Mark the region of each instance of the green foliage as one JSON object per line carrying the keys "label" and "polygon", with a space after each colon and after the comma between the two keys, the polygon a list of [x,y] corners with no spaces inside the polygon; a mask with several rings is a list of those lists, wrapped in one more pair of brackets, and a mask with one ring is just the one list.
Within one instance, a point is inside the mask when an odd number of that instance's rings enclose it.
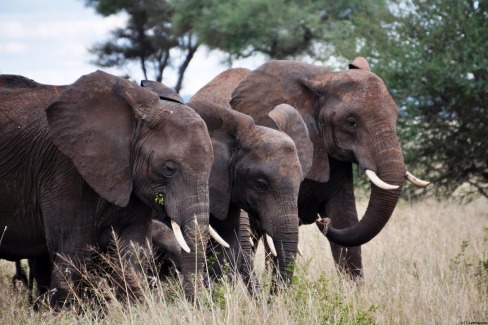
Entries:
{"label": "green foliage", "polygon": [[127,25],[112,31],[112,37],[106,41],[92,46],[91,51],[96,57],[95,64],[104,67],[122,67],[131,62],[139,64],[146,80],[151,69],[154,73],[154,80],[162,81],[164,70],[169,66],[177,67],[179,78],[174,90],[180,91],[184,74],[195,53],[202,43],[211,49],[219,49],[229,54],[229,60],[246,57],[260,53],[272,59],[296,58],[302,56],[308,56],[323,59],[329,56],[336,42],[351,43],[350,32],[355,17],[373,17],[384,4],[385,0],[352,1],[280,0],[233,0],[227,1],[205,0],[140,0],[136,1],[124,0],[85,0],[86,5],[92,7],[103,16],[125,13],[128,18]]}
{"label": "green foliage", "polygon": [[329,34],[348,29],[353,16],[363,12],[369,12],[374,11],[378,4],[384,2],[379,0],[361,1],[324,1],[302,0],[298,1],[284,0],[234,0],[226,1],[204,0],[173,0],[176,10],[174,25],[183,30],[192,30],[198,36],[200,41],[213,49],[219,49],[228,53],[233,58],[239,58],[251,56],[257,53],[263,54],[270,58],[281,59],[306,55],[317,57],[325,49],[321,46],[324,40],[330,39]]}
{"label": "green foliage", "polygon": [[484,293],[488,294],[488,227],[484,227],[485,235],[483,245],[484,249],[483,250],[483,256],[480,260],[478,264],[478,270],[476,274],[477,278],[479,279],[481,291],[484,291]]}
{"label": "green foliage", "polygon": [[276,58],[284,58],[307,50],[311,45],[311,41],[317,36],[321,19],[321,11],[318,2],[304,0],[298,1],[276,0],[245,0],[217,1],[184,0],[175,2],[183,9],[177,11],[175,23],[179,26],[193,29],[197,34],[200,40],[211,48],[217,48],[225,51],[235,57],[245,57],[260,52]]}
{"label": "green foliage", "polygon": [[225,282],[225,279],[221,278],[214,286],[212,292],[212,300],[213,304],[210,304],[209,307],[212,308],[215,306],[221,310],[225,310],[226,308],[227,302],[226,295],[228,295],[229,291],[229,284]]}
{"label": "green foliage", "polygon": [[484,228],[485,235],[483,241],[483,254],[481,258],[475,257],[467,253],[469,245],[469,241],[467,240],[462,241],[461,245],[460,252],[450,259],[449,268],[454,273],[454,277],[462,273],[468,274],[477,281],[478,286],[480,293],[484,294],[488,293],[488,227]]}
{"label": "green foliage", "polygon": [[403,143],[405,158],[408,168],[420,176],[433,182],[435,191],[440,196],[459,194],[462,198],[471,199],[479,195],[488,196],[488,127],[488,55],[488,2],[467,0],[437,0],[431,1],[413,0],[389,4],[389,9],[370,19],[355,17],[352,37],[355,41],[347,46],[337,46],[337,53],[344,55],[363,55],[369,59],[373,71],[383,78],[401,109],[399,124],[399,135]]}
{"label": "green foliage", "polygon": [[154,195],[154,199],[156,203],[162,206],[164,206],[164,197],[162,193],[157,193]]}
{"label": "green foliage", "polygon": [[[305,274],[294,276],[292,285],[286,294],[290,296],[286,300],[289,304],[289,308],[294,310],[292,317],[298,323],[303,319],[310,319],[310,313],[314,313],[314,317],[321,324],[371,324],[375,322],[374,315],[378,309],[377,305],[373,304],[367,308],[363,308],[355,306],[347,299],[344,294],[333,289],[328,278],[322,273],[318,280],[314,281],[307,278]],[[315,302],[320,302],[320,304],[315,304]]]}
{"label": "green foliage", "polygon": [[460,266],[464,267],[468,267],[472,265],[472,264],[467,261],[466,258],[466,249],[468,248],[469,242],[470,241],[464,240],[461,245],[461,250],[457,255],[452,258],[450,262],[451,266],[452,269],[456,268]]}

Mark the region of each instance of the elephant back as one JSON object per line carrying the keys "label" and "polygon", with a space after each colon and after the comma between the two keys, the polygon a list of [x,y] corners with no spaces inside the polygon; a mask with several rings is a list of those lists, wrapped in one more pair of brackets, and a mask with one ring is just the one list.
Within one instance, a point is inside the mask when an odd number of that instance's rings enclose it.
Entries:
{"label": "elephant back", "polygon": [[230,102],[232,93],[242,80],[244,80],[251,72],[251,70],[243,68],[233,68],[223,72],[218,75],[198,91],[189,101],[205,101],[215,103],[230,108]]}
{"label": "elephant back", "polygon": [[321,75],[326,75],[330,73],[326,68],[305,63],[285,60],[275,60],[267,62],[250,73],[235,89],[231,95],[231,99],[230,104],[233,109],[252,116],[257,124],[273,127],[270,119],[268,113],[278,105],[284,103],[288,104],[297,109],[304,119],[310,129],[315,123],[313,116],[316,95],[315,97],[306,85],[306,81],[316,79]]}
{"label": "elephant back", "polygon": [[0,110],[9,118],[5,119],[0,119],[0,128],[4,133],[11,129],[18,133],[25,132],[26,128],[33,125],[34,120],[44,125],[46,123],[45,112],[46,108],[66,89],[66,86],[54,86],[41,84],[31,79],[18,75],[0,75]]}

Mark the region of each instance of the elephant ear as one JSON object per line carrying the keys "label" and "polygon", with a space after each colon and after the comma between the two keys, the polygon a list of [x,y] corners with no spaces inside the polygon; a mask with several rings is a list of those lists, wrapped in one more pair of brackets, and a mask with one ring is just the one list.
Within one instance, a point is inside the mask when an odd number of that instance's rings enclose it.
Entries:
{"label": "elephant ear", "polygon": [[287,104],[280,104],[271,111],[268,114],[275,123],[278,129],[288,135],[295,143],[295,144],[300,162],[304,177],[307,175],[312,165],[313,153],[313,145],[309,137],[308,130],[305,123],[300,115],[295,108]]}
{"label": "elephant ear", "polygon": [[176,102],[181,104],[185,104],[183,100],[175,91],[170,88],[159,82],[148,80],[142,80],[140,85],[145,88],[153,92],[159,96],[161,100],[167,100]]}
{"label": "elephant ear", "polygon": [[212,142],[214,154],[214,160],[211,171],[209,181],[210,213],[216,218],[220,220],[226,219],[231,201],[231,187],[233,183],[233,174],[231,168],[231,161],[234,153],[234,149],[239,146],[239,138],[244,137],[246,132],[251,132],[254,127],[254,122],[251,117],[241,114],[221,105],[214,103],[192,99],[187,105],[193,108],[200,115],[205,122]]}
{"label": "elephant ear", "polygon": [[[240,82],[232,94],[231,105],[233,109],[253,117],[256,124],[276,128],[276,124],[268,114],[278,105],[284,103],[292,106],[301,116],[308,130],[310,139],[313,144],[313,158],[311,167],[306,178],[319,182],[328,182],[330,175],[330,170],[327,152],[319,125],[317,110],[322,108],[317,106],[321,103],[321,97],[326,95],[327,84],[331,77],[331,73],[324,67],[299,62],[282,60],[284,61],[269,61],[250,73],[247,78]],[[297,150],[301,151],[301,144],[297,144]]]}
{"label": "elephant ear", "polygon": [[101,71],[97,71],[80,78],[66,89],[46,110],[51,138],[59,150],[70,158],[86,182],[102,197],[108,201],[122,207],[128,204],[132,188],[131,145],[135,130],[136,119],[140,119],[151,113],[150,109],[160,104],[157,95],[122,78],[116,77]]}
{"label": "elephant ear", "polygon": [[363,57],[356,57],[349,65],[349,69],[360,69],[368,71],[370,71],[369,64],[367,60]]}

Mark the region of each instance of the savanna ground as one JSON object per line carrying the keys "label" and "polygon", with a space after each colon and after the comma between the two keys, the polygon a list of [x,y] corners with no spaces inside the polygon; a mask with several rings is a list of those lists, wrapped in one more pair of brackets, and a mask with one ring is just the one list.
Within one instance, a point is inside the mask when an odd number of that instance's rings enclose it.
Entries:
{"label": "savanna ground", "polygon": [[[123,304],[110,299],[105,300],[108,312],[101,313],[87,307],[77,312],[70,310],[54,313],[43,307],[40,312],[34,312],[27,302],[25,290],[14,292],[9,280],[14,271],[13,263],[0,260],[0,324],[36,324],[40,323],[61,324],[75,323],[140,324],[361,324],[451,324],[488,323],[488,200],[481,199],[466,205],[459,205],[453,202],[438,202],[430,200],[413,203],[401,201],[386,228],[374,239],[363,247],[365,277],[362,285],[357,286],[337,276],[327,241],[313,225],[300,228],[300,246],[304,257],[298,257],[294,283],[288,291],[270,299],[266,292],[256,299],[250,297],[243,286],[231,287],[225,284],[216,287],[213,293],[205,291],[200,295],[199,306],[195,306],[186,301],[175,283],[161,286],[156,289],[146,291],[146,303],[137,305]],[[266,290],[269,286],[269,278],[264,271],[263,253],[260,247],[256,264]],[[365,208],[365,201],[358,206],[361,213]],[[103,286],[99,286],[97,291],[104,291]],[[106,290],[105,296],[110,296],[110,290]]]}

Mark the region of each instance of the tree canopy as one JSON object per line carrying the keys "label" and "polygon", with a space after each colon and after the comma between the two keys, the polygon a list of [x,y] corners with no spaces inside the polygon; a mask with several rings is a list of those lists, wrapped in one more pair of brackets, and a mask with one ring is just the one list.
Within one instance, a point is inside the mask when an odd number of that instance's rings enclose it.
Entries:
{"label": "tree canopy", "polygon": [[[122,67],[130,61],[138,63],[146,79],[149,75],[149,71],[153,71],[151,77],[158,81],[162,81],[165,68],[171,65],[178,68],[178,81],[174,88],[178,93],[182,86],[184,74],[196,51],[203,45],[211,49],[218,49],[228,54],[230,60],[247,57],[259,53],[269,58],[280,59],[297,57],[301,55],[317,56],[317,44],[329,36],[330,31],[346,30],[352,16],[360,14],[368,15],[374,12],[385,0],[314,1],[310,0],[232,0],[226,1],[204,0],[85,0],[86,6],[92,6],[100,15],[107,16],[123,12],[128,16],[127,26],[113,30],[111,38],[92,47],[91,52],[97,57],[94,63],[103,67]],[[320,48],[322,56],[325,48]]]}
{"label": "tree canopy", "polygon": [[[178,79],[174,88],[178,93],[182,86],[184,74],[200,44],[190,31],[181,29],[177,33],[173,27],[172,21],[174,13],[174,9],[169,1],[151,0],[85,0],[87,5],[95,8],[98,13],[104,16],[108,16],[122,12],[126,13],[128,17],[127,26],[113,30],[111,38],[92,47],[91,51],[97,58],[94,63],[102,67],[120,67],[126,65],[129,61],[138,62],[145,77],[161,82],[163,78],[163,73],[166,67],[173,65],[178,67]],[[148,71],[153,71],[153,76],[149,75]]]}
{"label": "tree canopy", "polygon": [[349,61],[359,54],[367,58],[373,71],[383,78],[401,109],[399,121],[399,136],[402,142],[407,166],[418,175],[432,181],[437,195],[448,196],[460,191],[469,198],[481,195],[488,197],[488,16],[487,2],[475,0],[354,0],[344,1],[323,0],[227,0],[84,0],[104,16],[124,11],[129,17],[126,27],[114,30],[111,39],[94,46],[91,51],[97,56],[96,63],[102,67],[123,66],[129,61],[139,62],[144,75],[148,79],[148,71],[153,70],[155,80],[162,81],[164,69],[169,65],[178,66],[179,78],[175,88],[177,92],[181,89],[183,76],[196,51],[203,46],[225,52],[231,60],[247,57],[260,53],[271,59],[305,58],[324,63],[330,57]]}
{"label": "tree canopy", "polygon": [[233,58],[243,58],[259,53],[273,59],[283,59],[305,55],[315,58],[318,54],[316,46],[324,41],[331,40],[333,34],[336,41],[340,31],[348,30],[353,16],[368,16],[373,15],[381,8],[385,6],[385,1],[379,0],[360,1],[356,0],[343,1],[289,0],[232,0],[226,1],[204,0],[178,0],[173,2],[176,9],[174,22],[177,27],[193,31],[202,43],[212,49],[218,49],[227,53]]}
{"label": "tree canopy", "polygon": [[436,193],[442,196],[449,196],[456,193],[469,200],[479,195],[488,197],[488,8],[487,2],[468,0],[434,0],[430,1],[412,0],[408,6],[393,6],[372,22],[357,18],[353,31],[355,42],[337,49],[340,54],[355,53],[369,57],[373,71],[381,76],[390,89],[402,112],[399,121],[400,137],[403,143],[406,164],[423,177],[431,180]]}

